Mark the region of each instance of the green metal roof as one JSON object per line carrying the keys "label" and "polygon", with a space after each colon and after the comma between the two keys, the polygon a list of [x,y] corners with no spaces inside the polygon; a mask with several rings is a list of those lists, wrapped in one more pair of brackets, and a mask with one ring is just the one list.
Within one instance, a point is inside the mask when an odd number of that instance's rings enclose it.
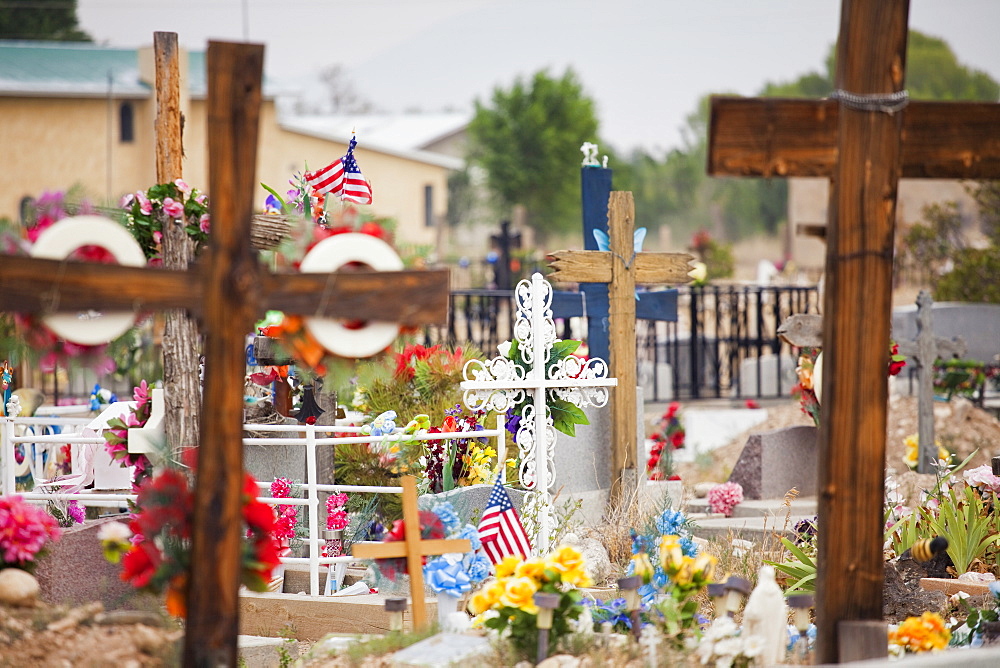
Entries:
{"label": "green metal roof", "polygon": [[[115,96],[149,96],[152,87],[140,80],[137,49],[102,46],[90,43],[0,40],[0,95],[20,94],[46,96],[106,96],[110,87]],[[188,85],[190,95],[205,96],[205,52],[189,52]]]}

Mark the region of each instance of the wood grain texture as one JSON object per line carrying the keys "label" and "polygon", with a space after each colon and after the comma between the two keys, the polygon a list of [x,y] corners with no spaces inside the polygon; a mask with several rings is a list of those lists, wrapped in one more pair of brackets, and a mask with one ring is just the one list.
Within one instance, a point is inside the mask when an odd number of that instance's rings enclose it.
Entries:
{"label": "wood grain texture", "polygon": [[449,302],[450,273],[447,269],[423,271],[382,272],[368,271],[320,274],[301,274],[297,273],[266,275],[261,279],[262,307],[309,315],[367,320],[388,320],[406,325],[440,324],[447,322]]}
{"label": "wood grain texture", "polygon": [[631,256],[633,248],[634,216],[634,200],[631,192],[614,191],[610,194],[608,212],[609,245],[612,254],[611,281],[609,285],[609,308],[610,374],[618,380],[618,389],[612,397],[612,499],[621,499],[624,469],[636,467],[635,457],[637,437],[636,414],[635,277],[635,273],[625,259]]}
{"label": "wood grain texture", "polygon": [[183,662],[188,666],[236,665],[241,557],[243,461],[241,444],[243,411],[242,380],[245,373],[244,338],[258,312],[257,289],[262,271],[249,244],[254,186],[264,46],[210,41],[207,54],[208,104],[209,184],[213,215],[213,243],[210,252],[204,298],[205,372],[204,403],[194,500],[194,520],[192,540],[192,569],[188,591],[188,615]]}
{"label": "wood grain texture", "polygon": [[[608,251],[559,250],[549,254],[549,266],[551,270],[547,280],[554,282],[593,282],[610,283],[612,279],[612,254]],[[695,259],[692,255],[685,253],[643,251],[639,253],[624,256],[627,260],[631,260],[635,284],[683,284],[692,280],[688,274],[693,267],[689,264]]]}
{"label": "wood grain texture", "polygon": [[[171,309],[166,312],[162,343],[165,411],[164,426],[167,441],[176,457],[179,449],[198,445],[201,404],[199,362],[201,351],[199,330],[195,319],[185,309]],[[176,32],[155,32],[154,37],[155,84],[156,111],[155,125],[157,184],[172,182],[182,177],[183,142],[182,138],[183,120],[180,102],[180,66]],[[186,270],[194,257],[195,245],[182,225],[168,218],[163,230],[162,255],[164,269]]]}
{"label": "wood grain texture", "polygon": [[[770,98],[765,99],[722,97],[711,98],[711,130],[709,146],[708,173],[719,176],[832,176],[837,163],[840,105],[836,99],[815,100]],[[904,178],[1000,179],[1000,103],[911,101],[902,113],[902,157],[901,174]]]}
{"label": "wood grain texture", "polygon": [[[829,210],[823,340],[824,344],[823,417],[820,430],[819,517],[825,533],[818,550],[819,579],[817,589],[817,664],[839,661],[839,635],[843,622],[882,620],[884,574],[883,543],[883,510],[887,393],[886,371],[889,359],[893,243],[896,193],[900,169],[901,115],[841,108],[838,120],[838,158]],[[907,0],[843,0],[837,58],[836,88],[860,94],[889,94],[903,89],[908,9]]]}

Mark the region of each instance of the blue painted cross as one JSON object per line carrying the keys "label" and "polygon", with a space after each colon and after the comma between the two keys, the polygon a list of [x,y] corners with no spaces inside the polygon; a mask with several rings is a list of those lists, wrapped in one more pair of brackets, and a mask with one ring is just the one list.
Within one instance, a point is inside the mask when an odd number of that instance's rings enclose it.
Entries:
{"label": "blue painted cross", "polygon": [[[556,291],[553,296],[552,309],[554,318],[586,317],[588,330],[587,336],[588,356],[609,359],[609,337],[608,320],[609,304],[607,283],[580,283],[580,292]],[[612,188],[612,169],[585,165],[581,171],[584,249],[588,251],[608,250],[599,247],[598,236],[607,235],[608,213],[608,202]],[[677,289],[670,289],[656,292],[643,292],[636,304],[636,318],[672,322],[677,321]]]}

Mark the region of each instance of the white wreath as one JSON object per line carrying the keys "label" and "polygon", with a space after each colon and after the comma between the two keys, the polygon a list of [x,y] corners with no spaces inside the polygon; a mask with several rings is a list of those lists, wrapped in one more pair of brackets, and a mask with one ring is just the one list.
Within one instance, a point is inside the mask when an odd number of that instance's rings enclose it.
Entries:
{"label": "white wreath", "polygon": [[[347,233],[333,236],[322,241],[309,251],[300,263],[300,270],[305,273],[332,273],[347,263],[354,262],[362,263],[380,271],[396,271],[404,269],[403,262],[390,245],[374,236],[358,233]],[[312,335],[324,348],[337,355],[349,358],[370,357],[391,345],[400,332],[398,324],[387,322],[370,322],[358,329],[348,329],[335,319],[312,317],[304,319],[306,326]]]}
{"label": "white wreath", "polygon": [[[91,215],[83,215],[63,219],[44,230],[30,250],[30,255],[35,258],[62,260],[81,247],[91,245],[100,247],[108,251],[121,266],[144,266],[146,262],[145,256],[139,244],[124,227],[108,219]],[[74,314],[66,313],[45,316],[42,321],[60,338],[83,345],[96,345],[108,342],[122,335],[134,325],[136,315],[132,312],[96,313],[81,313]]]}

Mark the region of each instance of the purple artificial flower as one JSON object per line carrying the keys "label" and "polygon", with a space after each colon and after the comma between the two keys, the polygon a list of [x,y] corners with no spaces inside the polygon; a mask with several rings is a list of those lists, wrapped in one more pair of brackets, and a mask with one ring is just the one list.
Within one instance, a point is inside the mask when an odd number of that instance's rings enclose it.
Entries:
{"label": "purple artificial flower", "polygon": [[67,514],[75,523],[82,524],[86,518],[85,509],[75,500],[70,500],[67,505]]}

